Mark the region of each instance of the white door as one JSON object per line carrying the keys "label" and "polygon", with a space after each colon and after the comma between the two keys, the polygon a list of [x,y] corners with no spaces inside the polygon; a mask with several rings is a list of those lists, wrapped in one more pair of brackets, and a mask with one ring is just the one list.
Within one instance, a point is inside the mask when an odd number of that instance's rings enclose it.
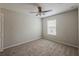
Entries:
{"label": "white door", "polygon": [[4,26],[3,23],[4,25],[3,20],[3,16],[4,15],[0,14],[0,53],[3,49],[3,39],[4,35],[3,37],[4,32],[3,34],[4,28],[3,30]]}

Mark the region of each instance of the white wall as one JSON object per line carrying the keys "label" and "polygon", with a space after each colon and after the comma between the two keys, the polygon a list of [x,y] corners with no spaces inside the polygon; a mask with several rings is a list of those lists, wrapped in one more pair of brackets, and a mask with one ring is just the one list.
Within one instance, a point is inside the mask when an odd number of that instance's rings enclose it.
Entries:
{"label": "white wall", "polygon": [[[74,46],[77,46],[78,38],[78,10],[76,9],[72,11],[70,11],[56,15],[49,17],[43,19],[43,38],[48,39],[62,43]],[[56,19],[56,23],[57,21],[56,26],[57,26],[56,29],[56,33],[57,35],[56,36],[50,35],[47,34],[46,25],[47,27],[46,21],[49,20],[54,20],[52,19]]]}
{"label": "white wall", "polygon": [[[78,8],[78,48],[79,46],[79,6]],[[78,56],[79,54],[79,47],[78,49]]]}
{"label": "white wall", "polygon": [[41,20],[40,19],[33,16],[29,16],[25,14],[16,12],[14,11],[9,10],[5,9],[1,9],[1,11],[4,15],[4,18],[5,22],[4,20],[5,25],[4,23],[5,33],[4,46],[4,48],[6,48],[20,43],[27,42],[34,40],[36,40],[40,38],[41,32]]}

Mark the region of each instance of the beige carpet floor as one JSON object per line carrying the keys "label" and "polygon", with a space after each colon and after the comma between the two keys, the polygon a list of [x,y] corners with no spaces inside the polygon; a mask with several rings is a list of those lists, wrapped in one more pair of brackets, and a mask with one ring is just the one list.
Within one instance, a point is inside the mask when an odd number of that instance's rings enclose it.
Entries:
{"label": "beige carpet floor", "polygon": [[78,54],[78,49],[73,47],[68,46],[61,44],[51,41],[43,39],[39,39],[39,40],[32,41],[18,46],[10,48],[4,50],[4,52],[0,53],[0,55],[7,56],[77,56]]}

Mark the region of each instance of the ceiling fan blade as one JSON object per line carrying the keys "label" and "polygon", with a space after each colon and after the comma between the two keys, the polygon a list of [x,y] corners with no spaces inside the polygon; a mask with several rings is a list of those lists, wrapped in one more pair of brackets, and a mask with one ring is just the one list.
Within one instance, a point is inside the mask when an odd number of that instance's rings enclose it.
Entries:
{"label": "ceiling fan blade", "polygon": [[42,13],[49,12],[53,10],[45,10],[47,11],[42,11]]}
{"label": "ceiling fan blade", "polygon": [[32,13],[39,13],[37,12],[29,12]]}

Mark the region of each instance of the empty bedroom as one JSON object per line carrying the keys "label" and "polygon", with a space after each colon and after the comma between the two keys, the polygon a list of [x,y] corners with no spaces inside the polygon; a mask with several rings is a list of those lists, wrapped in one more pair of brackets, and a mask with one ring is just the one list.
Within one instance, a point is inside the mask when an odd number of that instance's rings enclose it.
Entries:
{"label": "empty bedroom", "polygon": [[0,56],[78,56],[79,54],[79,34],[78,36],[79,32],[79,21],[78,17],[79,11],[79,4],[77,3],[0,3]]}

